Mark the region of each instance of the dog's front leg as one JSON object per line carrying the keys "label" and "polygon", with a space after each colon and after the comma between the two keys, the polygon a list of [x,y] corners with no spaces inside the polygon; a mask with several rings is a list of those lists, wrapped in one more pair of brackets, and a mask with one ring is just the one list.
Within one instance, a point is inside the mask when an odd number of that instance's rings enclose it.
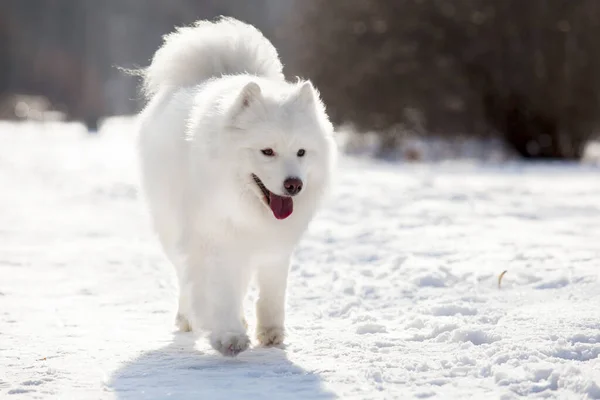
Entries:
{"label": "dog's front leg", "polygon": [[256,336],[261,345],[268,346],[279,345],[284,341],[285,333],[284,327],[285,317],[285,306],[287,282],[289,267],[289,257],[285,257],[280,259],[265,263],[257,270],[257,281],[259,288],[259,298],[256,304],[257,325]]}
{"label": "dog's front leg", "polygon": [[204,251],[202,257],[190,257],[189,273],[191,286],[191,322],[193,330],[197,326],[209,331],[210,345],[224,355],[234,356],[248,348],[250,344],[241,310],[250,277],[250,272],[241,259],[231,252],[224,252],[211,249],[211,252]]}

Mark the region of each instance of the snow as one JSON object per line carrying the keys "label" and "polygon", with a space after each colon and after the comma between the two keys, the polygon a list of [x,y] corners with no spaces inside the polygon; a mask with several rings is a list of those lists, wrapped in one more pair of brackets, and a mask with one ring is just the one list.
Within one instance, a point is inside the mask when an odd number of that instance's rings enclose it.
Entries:
{"label": "snow", "polygon": [[[337,139],[340,146],[346,154],[357,157],[383,158],[392,161],[404,161],[437,162],[461,159],[488,163],[492,162],[496,163],[509,161],[514,162],[521,157],[498,137],[480,137],[464,134],[440,136],[434,136],[409,130],[395,130],[398,140],[395,148],[391,150],[386,148],[382,152],[382,146],[387,146],[386,140],[382,140],[382,135],[378,132],[369,131],[365,132],[359,131],[352,125],[342,125],[337,132]],[[600,165],[600,135],[595,135],[599,137],[590,141],[584,150],[582,157],[582,163]]]}
{"label": "snow", "polygon": [[[292,267],[288,305],[288,337],[285,349],[254,348],[234,359],[221,358],[203,341],[194,344],[189,335],[173,333],[176,304],[174,274],[161,252],[136,187],[136,165],[128,119],[110,119],[98,135],[86,135],[78,124],[0,123],[0,398],[19,399],[220,399],[437,398],[516,398],[522,396],[600,399],[600,169],[592,165],[459,162],[398,164],[346,156],[342,161],[333,196],[312,224],[296,252]],[[251,316],[256,292],[251,292],[246,306]],[[498,275],[507,272],[498,288]]]}

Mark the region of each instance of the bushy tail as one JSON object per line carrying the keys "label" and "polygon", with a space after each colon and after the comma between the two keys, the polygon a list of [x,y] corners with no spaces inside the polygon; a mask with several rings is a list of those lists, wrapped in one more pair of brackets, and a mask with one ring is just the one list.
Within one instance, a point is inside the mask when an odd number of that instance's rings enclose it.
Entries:
{"label": "bushy tail", "polygon": [[143,81],[145,95],[150,98],[163,89],[175,89],[200,83],[213,77],[229,74],[246,73],[276,79],[283,79],[282,66],[275,48],[262,33],[252,26],[232,18],[224,17],[215,22],[199,21],[194,26],[178,28],[175,32],[165,36],[163,45],[155,54],[149,67],[143,71]]}

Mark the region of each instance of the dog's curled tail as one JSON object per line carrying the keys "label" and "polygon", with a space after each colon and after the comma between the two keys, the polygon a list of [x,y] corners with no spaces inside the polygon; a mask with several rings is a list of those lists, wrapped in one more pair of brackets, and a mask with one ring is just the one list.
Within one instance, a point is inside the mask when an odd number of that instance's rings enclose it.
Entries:
{"label": "dog's curled tail", "polygon": [[284,79],[281,63],[276,50],[270,41],[258,30],[252,26],[232,18],[223,17],[215,22],[199,21],[194,26],[178,28],[175,32],[165,36],[163,45],[155,54],[149,67],[142,71],[144,93],[149,99],[163,89],[175,89],[198,84],[213,77],[218,77],[222,75],[246,73],[276,79]]}

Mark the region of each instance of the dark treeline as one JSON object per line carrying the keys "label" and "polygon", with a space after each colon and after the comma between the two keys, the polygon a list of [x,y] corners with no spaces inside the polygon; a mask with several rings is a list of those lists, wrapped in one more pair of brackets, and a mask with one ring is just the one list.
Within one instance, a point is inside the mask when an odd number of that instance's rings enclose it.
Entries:
{"label": "dark treeline", "polygon": [[271,19],[281,13],[289,2],[272,0],[27,0],[1,0],[0,7],[0,99],[12,93],[45,95],[56,109],[63,111],[72,119],[84,120],[92,128],[102,116],[132,113],[138,111],[141,104],[136,80],[122,73],[117,67],[129,68],[147,65],[154,52],[160,44],[162,35],[173,30],[174,26],[189,24],[200,18],[213,18],[219,15],[232,15],[257,25],[270,36]]}
{"label": "dark treeline", "polygon": [[547,158],[580,158],[586,142],[598,126],[600,82],[600,2],[596,0],[466,0],[456,1],[434,0],[307,0],[295,2],[295,34],[289,36],[297,50],[293,55],[293,72],[310,76],[320,89],[336,122],[354,122],[360,129],[381,131],[387,135],[386,143],[393,143],[403,131],[441,135],[501,135],[521,156]]}
{"label": "dark treeline", "polygon": [[133,113],[141,107],[136,80],[115,68],[145,66],[165,34],[177,26],[224,13],[257,25],[279,48],[289,77],[296,75],[311,78],[319,88],[336,123],[352,123],[360,130],[382,132],[385,146],[395,146],[406,133],[449,137],[480,136],[500,136],[524,157],[580,158],[585,144],[597,130],[600,86],[600,2],[595,0],[463,0],[459,1],[431,0],[119,0],[4,0],[0,1],[0,97],[13,93],[43,94],[56,108],[63,110],[72,118],[86,120],[91,127],[102,116]]}

